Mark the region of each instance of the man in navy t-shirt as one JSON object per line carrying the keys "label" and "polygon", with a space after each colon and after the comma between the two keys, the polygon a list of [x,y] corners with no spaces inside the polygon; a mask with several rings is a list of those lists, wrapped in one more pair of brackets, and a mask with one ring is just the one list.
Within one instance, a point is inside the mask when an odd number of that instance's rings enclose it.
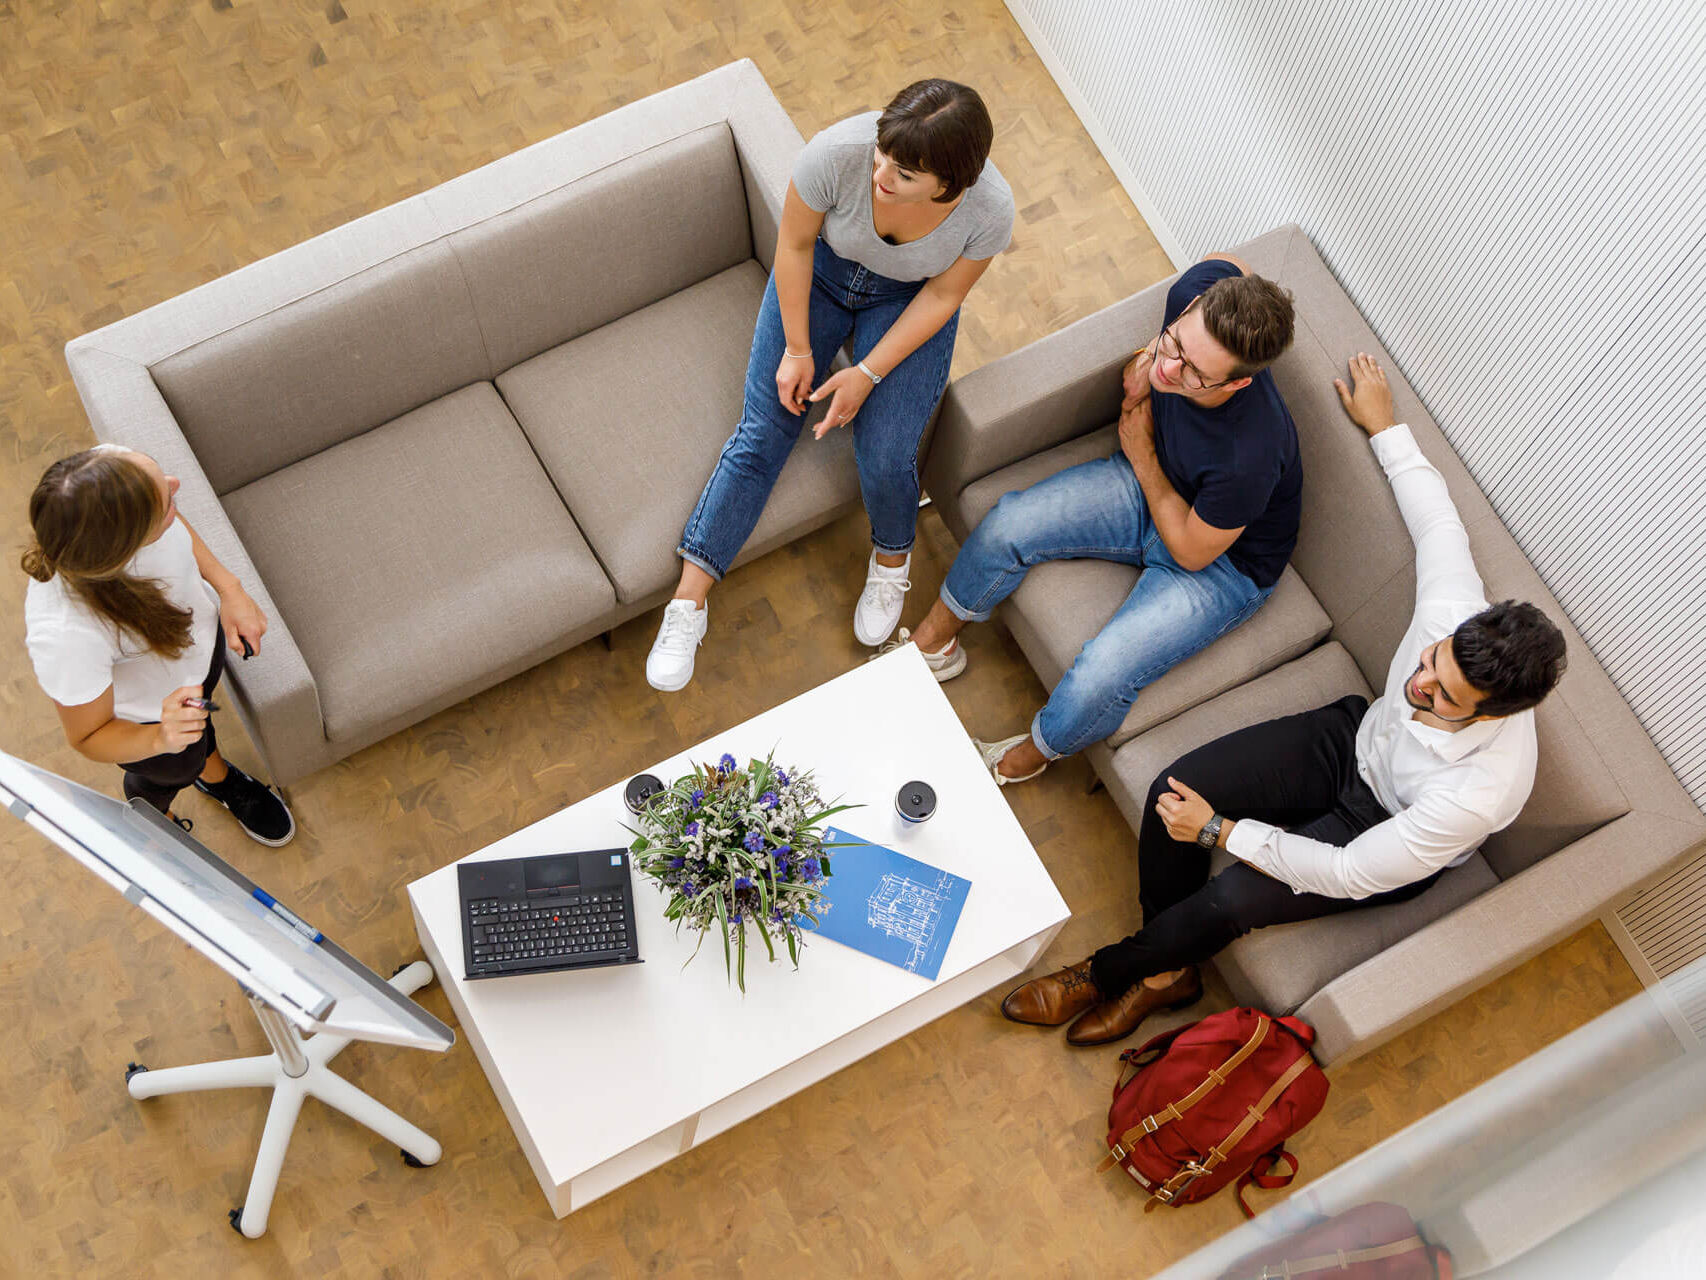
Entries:
{"label": "man in navy t-shirt", "polygon": [[1142,687],[1253,614],[1269,596],[1295,545],[1300,515],[1302,472],[1294,424],[1267,368],[1292,340],[1293,310],[1289,294],[1228,255],[1215,255],[1185,271],[1168,291],[1162,331],[1125,366],[1118,453],[1071,468],[1001,499],[967,539],[931,610],[913,635],[902,628],[894,645],[915,641],[940,681],[963,672],[967,659],[955,636],[966,621],[984,621],[1033,566],[1053,559],[1096,558],[1136,565],[1144,571],[1118,612],[1082,649],[1026,733],[979,747],[1001,785],[1034,777],[1053,759],[1074,753],[1116,731]]}

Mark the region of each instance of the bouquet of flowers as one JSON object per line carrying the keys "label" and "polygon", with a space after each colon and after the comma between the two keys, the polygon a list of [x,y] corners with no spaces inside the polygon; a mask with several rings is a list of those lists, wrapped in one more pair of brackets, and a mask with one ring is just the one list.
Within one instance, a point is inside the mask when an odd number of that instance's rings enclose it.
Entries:
{"label": "bouquet of flowers", "polygon": [[776,767],[772,758],[752,759],[743,770],[728,753],[715,765],[699,766],[650,799],[639,815],[630,852],[635,866],[670,893],[665,917],[697,928],[702,936],[715,923],[722,936],[726,965],[743,992],[748,925],[755,929],[774,962],[778,934],[785,942],[789,956],[798,967],[803,918],[815,924],[824,909],[822,885],[831,873],[821,823],[852,805],[825,806],[810,772]]}

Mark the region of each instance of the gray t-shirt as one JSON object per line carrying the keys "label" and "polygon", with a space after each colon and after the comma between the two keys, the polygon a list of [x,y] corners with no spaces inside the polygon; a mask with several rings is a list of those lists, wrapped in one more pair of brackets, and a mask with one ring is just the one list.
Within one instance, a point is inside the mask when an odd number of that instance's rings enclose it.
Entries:
{"label": "gray t-shirt", "polygon": [[941,274],[962,256],[980,261],[995,256],[1010,244],[1014,213],[1012,192],[992,161],[986,161],[978,181],[966,190],[948,217],[924,238],[899,245],[889,244],[874,232],[871,195],[877,123],[881,112],[872,111],[831,125],[805,143],[793,173],[794,186],[807,206],[825,214],[820,235],[836,254],[893,280],[918,281]]}

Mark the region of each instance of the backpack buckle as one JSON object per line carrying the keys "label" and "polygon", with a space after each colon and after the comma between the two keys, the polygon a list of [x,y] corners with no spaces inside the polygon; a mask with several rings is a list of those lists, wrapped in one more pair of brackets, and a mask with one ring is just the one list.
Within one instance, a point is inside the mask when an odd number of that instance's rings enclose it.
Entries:
{"label": "backpack buckle", "polygon": [[1186,1162],[1174,1176],[1153,1194],[1164,1203],[1170,1205],[1188,1189],[1198,1179],[1208,1175],[1210,1171],[1193,1159]]}

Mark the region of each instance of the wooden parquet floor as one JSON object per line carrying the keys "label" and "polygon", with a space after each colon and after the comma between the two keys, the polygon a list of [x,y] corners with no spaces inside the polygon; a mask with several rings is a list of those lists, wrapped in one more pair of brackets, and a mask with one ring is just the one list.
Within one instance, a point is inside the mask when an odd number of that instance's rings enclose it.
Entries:
{"label": "wooden parquet floor", "polygon": [[[163,1066],[258,1052],[264,1044],[239,993],[215,971],[16,823],[0,823],[6,890],[0,900],[0,1275],[430,1277],[1147,1275],[1236,1223],[1231,1200],[1145,1218],[1124,1180],[1092,1175],[1116,1050],[1068,1052],[1057,1036],[1003,1023],[995,994],[960,1010],[561,1222],[553,1219],[465,1041],[444,1057],[357,1045],[339,1060],[346,1075],[435,1132],[447,1154],[434,1170],[407,1170],[389,1145],[312,1105],[303,1112],[265,1240],[245,1243],[224,1220],[244,1194],[264,1099],[249,1091],[130,1102],[120,1076],[127,1059]],[[998,125],[997,158],[1020,199],[1016,244],[977,289],[964,317],[955,368],[959,374],[1167,275],[1170,265],[999,0],[904,5],[873,0],[629,0],[625,3],[179,0],[0,0],[0,502],[9,557],[23,544],[25,496],[47,462],[92,440],[62,359],[65,340],[584,120],[743,55],[754,58],[806,135],[923,75],[940,73],[981,87]],[[863,523],[850,519],[734,575],[716,599],[716,626],[689,692],[658,697],[641,676],[655,615],[515,679],[292,788],[301,835],[281,852],[248,844],[199,796],[183,802],[209,843],[382,971],[418,953],[402,886],[420,875],[860,661],[847,621],[865,553]],[[1627,996],[1638,984],[1598,926],[1583,932],[1371,1056],[1337,1071],[1329,1108],[1298,1145],[1307,1176],[1318,1175]],[[1133,840],[1105,794],[1085,798],[1086,767],[1071,762],[1009,796],[1075,913],[1053,955],[1069,962],[1130,923]],[[0,697],[5,749],[112,792],[118,778],[66,748],[21,643],[22,574],[0,571]],[[1043,694],[1009,638],[988,627],[969,638],[973,667],[949,690],[970,731],[988,736],[1024,722]],[[938,520],[925,516],[911,618],[935,590],[954,550]],[[234,758],[253,761],[234,721],[226,721]],[[422,1003],[449,1018],[436,986]]]}

